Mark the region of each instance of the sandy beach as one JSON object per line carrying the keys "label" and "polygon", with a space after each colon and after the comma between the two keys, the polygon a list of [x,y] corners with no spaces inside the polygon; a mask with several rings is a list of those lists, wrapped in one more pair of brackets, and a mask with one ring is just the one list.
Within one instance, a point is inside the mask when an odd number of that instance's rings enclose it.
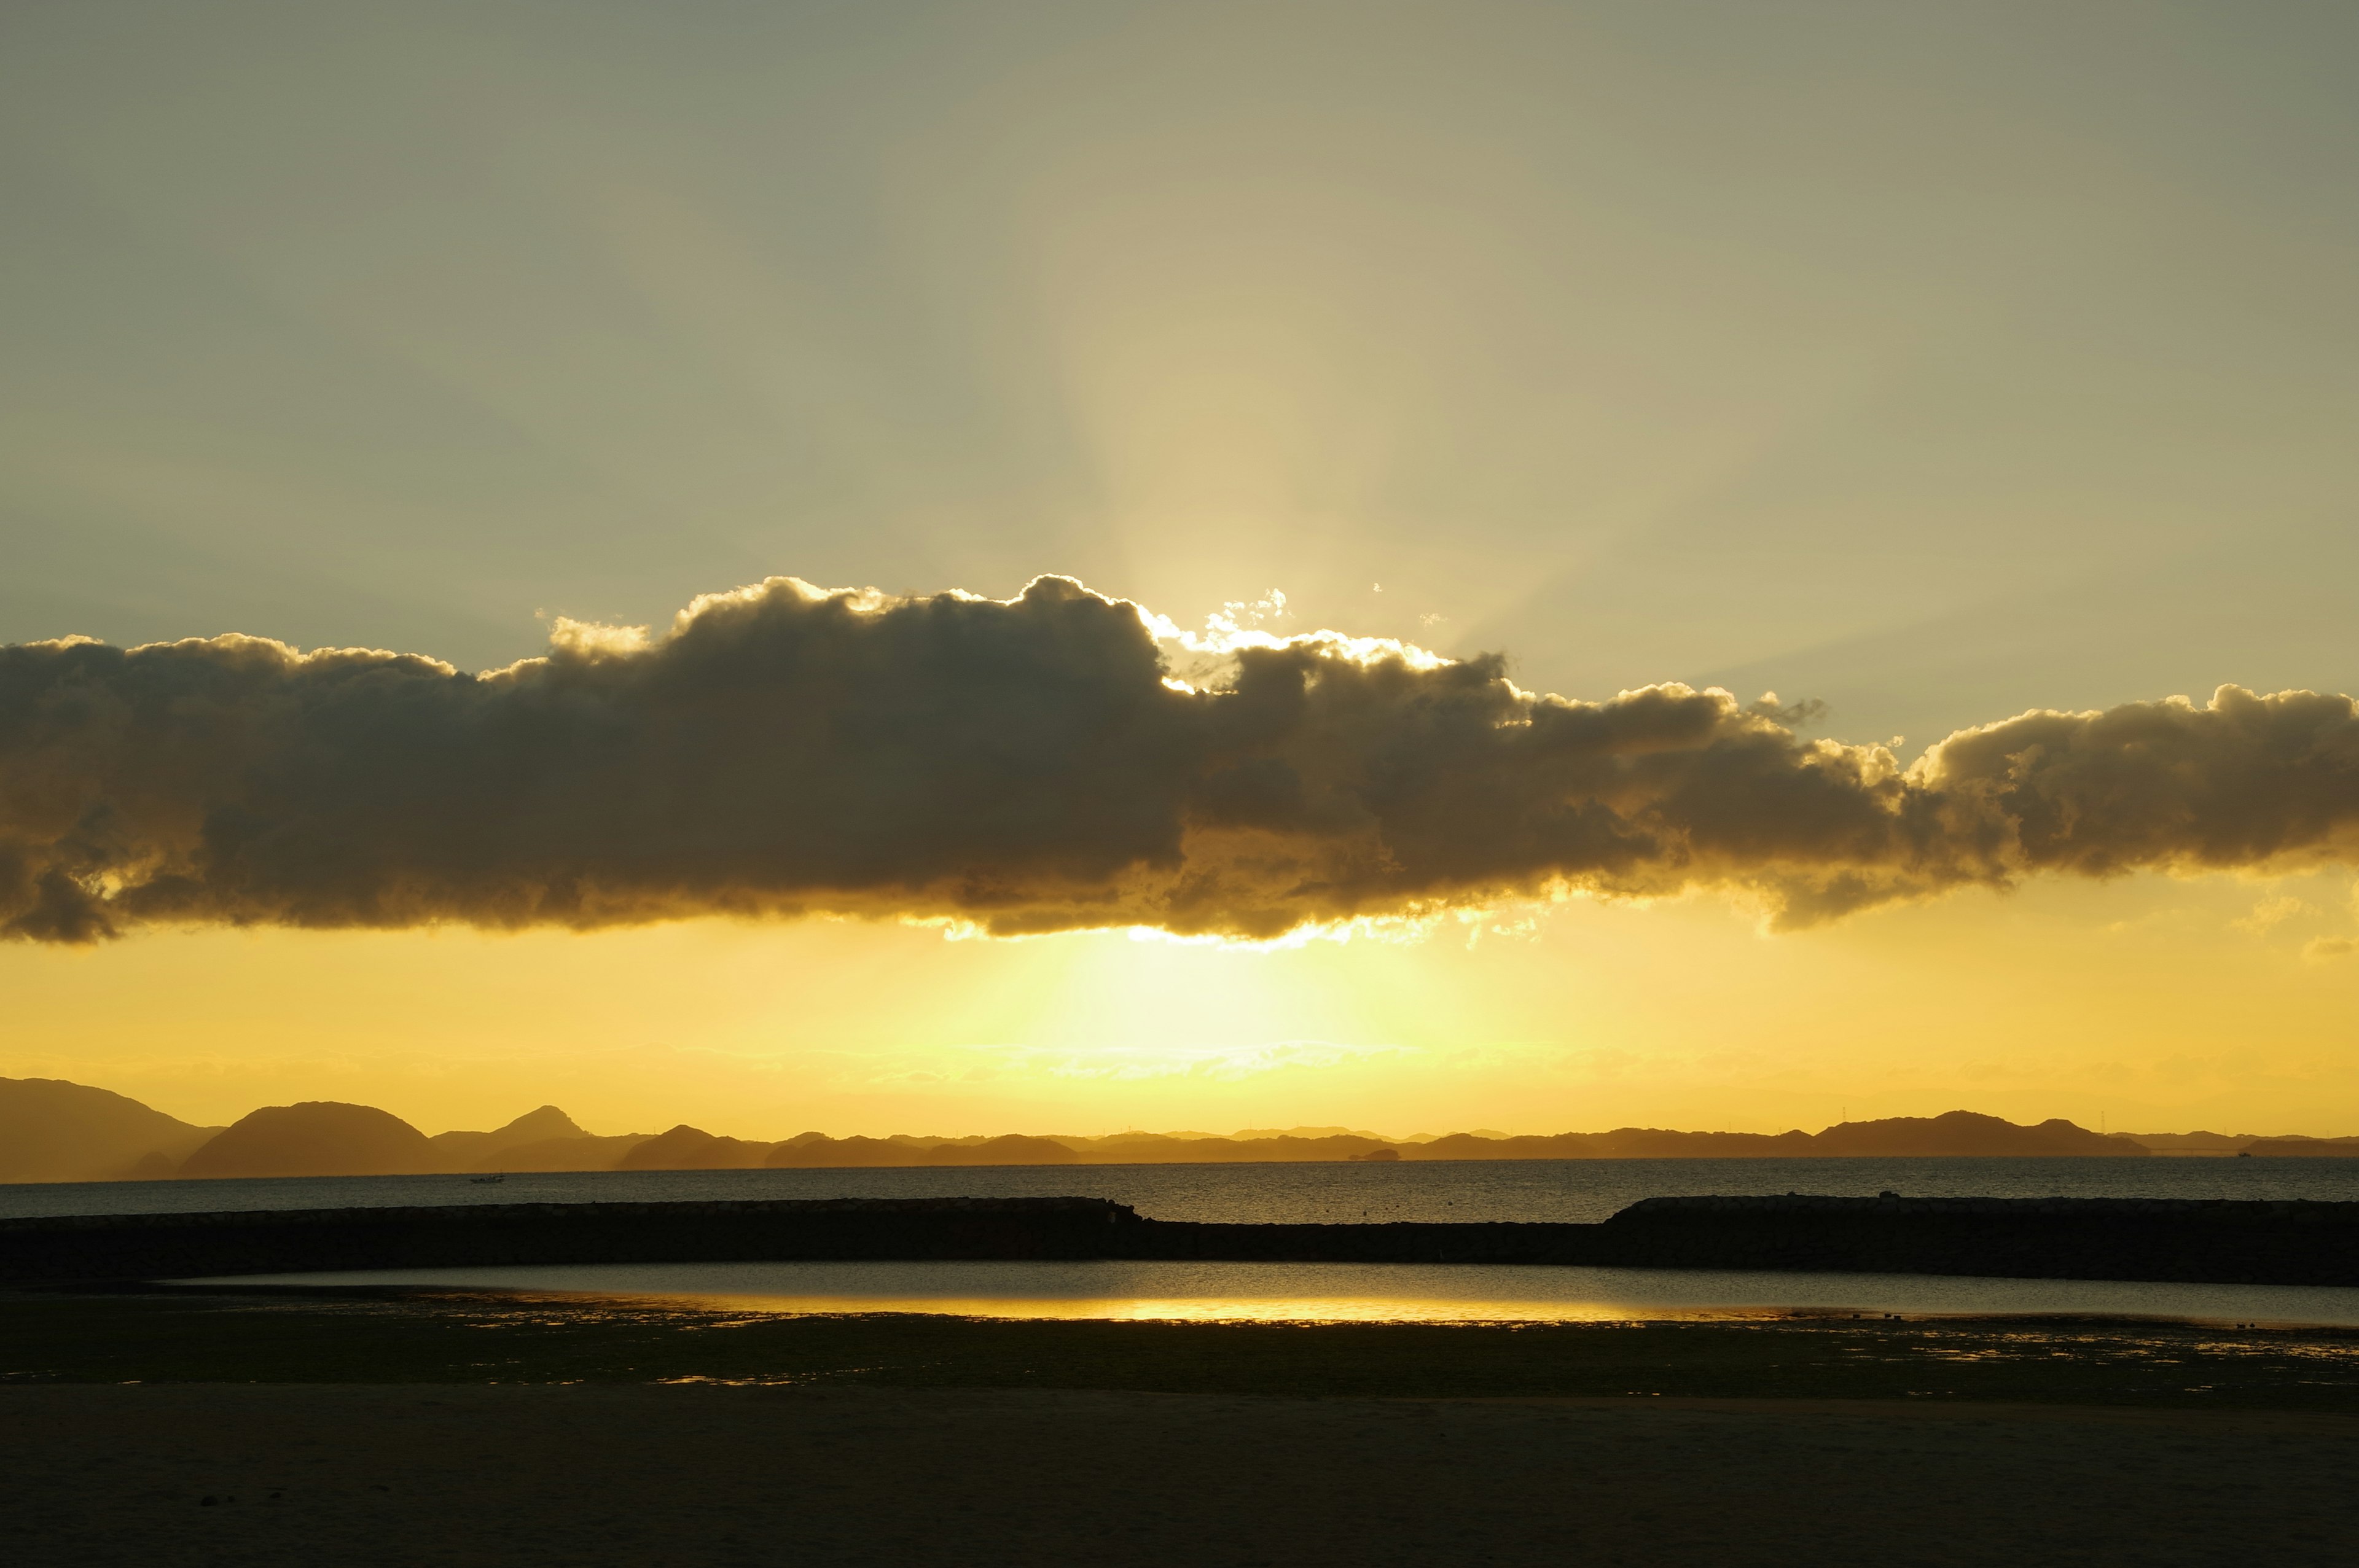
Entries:
{"label": "sandy beach", "polygon": [[2320,1563],[2343,1562],[2359,1514],[2347,1477],[2359,1454],[2359,1420],[2332,1415],[1781,1401],[1292,1400],[1054,1390],[964,1391],[833,1387],[593,1386],[408,1387],[182,1385],[0,1388],[0,1454],[16,1561],[55,1565],[603,1564],[938,1563],[1026,1565],[1068,1560],[1149,1564],[1712,1563]]}

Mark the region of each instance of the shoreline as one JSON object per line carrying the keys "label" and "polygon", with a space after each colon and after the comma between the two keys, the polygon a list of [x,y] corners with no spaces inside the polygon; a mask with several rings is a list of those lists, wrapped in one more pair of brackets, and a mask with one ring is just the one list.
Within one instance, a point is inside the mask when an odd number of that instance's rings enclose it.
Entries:
{"label": "shoreline", "polygon": [[[437,1278],[381,1278],[372,1271],[132,1281],[103,1288],[112,1294],[212,1294],[293,1299],[481,1299],[774,1315],[925,1315],[929,1318],[1097,1323],[1428,1323],[1431,1325],[1546,1325],[1549,1323],[2013,1323],[2017,1325],[2166,1325],[2218,1330],[2359,1331],[2359,1302],[2339,1302],[2304,1315],[2284,1298],[2220,1302],[2214,1311],[2169,1311],[2169,1292],[2282,1292],[2289,1287],[2135,1286],[2162,1302],[2023,1302],[2042,1286],[2060,1296],[2121,1291],[2119,1282],[1824,1273],[1821,1276],[1454,1264],[1180,1264],[1180,1279],[1159,1273],[1168,1266],[1102,1260],[1074,1264],[759,1264],[689,1269],[524,1269],[381,1271]],[[1433,1294],[1464,1288],[1470,1272],[1504,1294]],[[1560,1285],[1571,1275],[1574,1292],[1553,1300],[1533,1292],[1533,1285]],[[1972,1304],[1955,1301],[1978,1285],[2005,1299]],[[929,1293],[910,1291],[904,1270],[929,1286]],[[1924,1303],[1925,1286],[1957,1303]],[[1683,1300],[1649,1293],[1649,1289],[1694,1292]],[[1066,1291],[1043,1291],[1043,1272]],[[79,1285],[27,1288],[72,1292]]]}
{"label": "shoreline", "polygon": [[1796,1314],[1704,1320],[1561,1323],[1214,1322],[978,1318],[930,1314],[761,1314],[709,1304],[415,1289],[344,1291],[148,1288],[106,1292],[52,1291],[0,1293],[0,1386],[74,1383],[471,1384],[699,1382],[747,1385],[1050,1389],[1341,1397],[1593,1397],[1835,1399],[2359,1412],[2359,1329],[2242,1328],[2153,1321],[1995,1318],[1861,1318]]}
{"label": "shoreline", "polygon": [[1151,1568],[1284,1563],[1311,1568],[1550,1567],[1566,1560],[1677,1568],[2132,1561],[2170,1568],[2267,1557],[2294,1568],[2340,1563],[2359,1516],[2346,1476],[2359,1455],[2359,1331],[2249,1330],[2114,1320],[1775,1318],[1649,1324],[1314,1325],[772,1316],[655,1303],[419,1288],[149,1287],[0,1292],[0,1455],[20,1555],[81,1568],[410,1567],[426,1561],[515,1568],[765,1568],[779,1561],[1032,1568],[1043,1560],[1111,1560]]}

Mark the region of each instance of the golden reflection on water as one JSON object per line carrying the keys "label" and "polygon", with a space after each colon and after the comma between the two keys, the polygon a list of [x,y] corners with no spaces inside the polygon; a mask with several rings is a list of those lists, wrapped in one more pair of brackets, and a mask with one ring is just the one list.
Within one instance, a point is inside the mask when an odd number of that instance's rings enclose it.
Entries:
{"label": "golden reflection on water", "polygon": [[1884,1276],[1475,1265],[1372,1265],[1142,1262],[778,1262],[495,1266],[244,1277],[242,1283],[329,1287],[411,1286],[495,1291],[760,1315],[912,1314],[982,1318],[1181,1322],[1605,1323],[1692,1320],[2043,1314],[2149,1317],[2198,1322],[2359,1325],[2359,1289]]}
{"label": "golden reflection on water", "polygon": [[712,1295],[677,1298],[679,1305],[726,1311],[782,1314],[919,1314],[981,1318],[1098,1320],[1102,1321],[1469,1323],[1612,1322],[1788,1317],[1794,1313],[1772,1309],[1666,1309],[1659,1304],[1620,1302],[1516,1301],[1376,1297],[1142,1298],[924,1297]]}

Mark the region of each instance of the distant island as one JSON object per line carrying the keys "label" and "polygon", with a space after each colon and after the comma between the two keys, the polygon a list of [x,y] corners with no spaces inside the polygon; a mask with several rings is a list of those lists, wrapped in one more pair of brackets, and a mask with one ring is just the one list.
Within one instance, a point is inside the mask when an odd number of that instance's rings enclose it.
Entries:
{"label": "distant island", "polygon": [[555,1106],[544,1106],[494,1130],[427,1134],[378,1108],[320,1101],[258,1108],[227,1127],[196,1127],[105,1089],[53,1079],[0,1077],[0,1182],[625,1170],[1668,1158],[2015,1156],[2059,1157],[2246,1156],[2359,1157],[2359,1138],[2315,1139],[2208,1133],[2102,1134],[2060,1118],[2027,1126],[1962,1109],[1930,1118],[1889,1118],[1771,1134],[1633,1129],[1540,1135],[1465,1132],[1394,1140],[1343,1128],[1247,1129],[1234,1134],[1179,1133],[842,1137],[810,1131],[776,1141],[723,1137],[683,1124],[662,1132],[593,1136]]}

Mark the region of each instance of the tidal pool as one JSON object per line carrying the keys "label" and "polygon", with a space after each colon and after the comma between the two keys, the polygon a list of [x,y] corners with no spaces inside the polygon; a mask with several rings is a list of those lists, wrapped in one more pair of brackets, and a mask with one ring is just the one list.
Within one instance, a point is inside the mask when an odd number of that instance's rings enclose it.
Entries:
{"label": "tidal pool", "polygon": [[975,1262],[661,1263],[452,1268],[251,1275],[174,1282],[208,1285],[427,1286],[668,1301],[759,1313],[919,1313],[984,1317],[1231,1321],[1668,1321],[1805,1313],[1926,1315],[2071,1315],[2359,1327],[2359,1288],[2190,1284],[1909,1275],[1647,1270],[1548,1266],[1133,1261]]}

